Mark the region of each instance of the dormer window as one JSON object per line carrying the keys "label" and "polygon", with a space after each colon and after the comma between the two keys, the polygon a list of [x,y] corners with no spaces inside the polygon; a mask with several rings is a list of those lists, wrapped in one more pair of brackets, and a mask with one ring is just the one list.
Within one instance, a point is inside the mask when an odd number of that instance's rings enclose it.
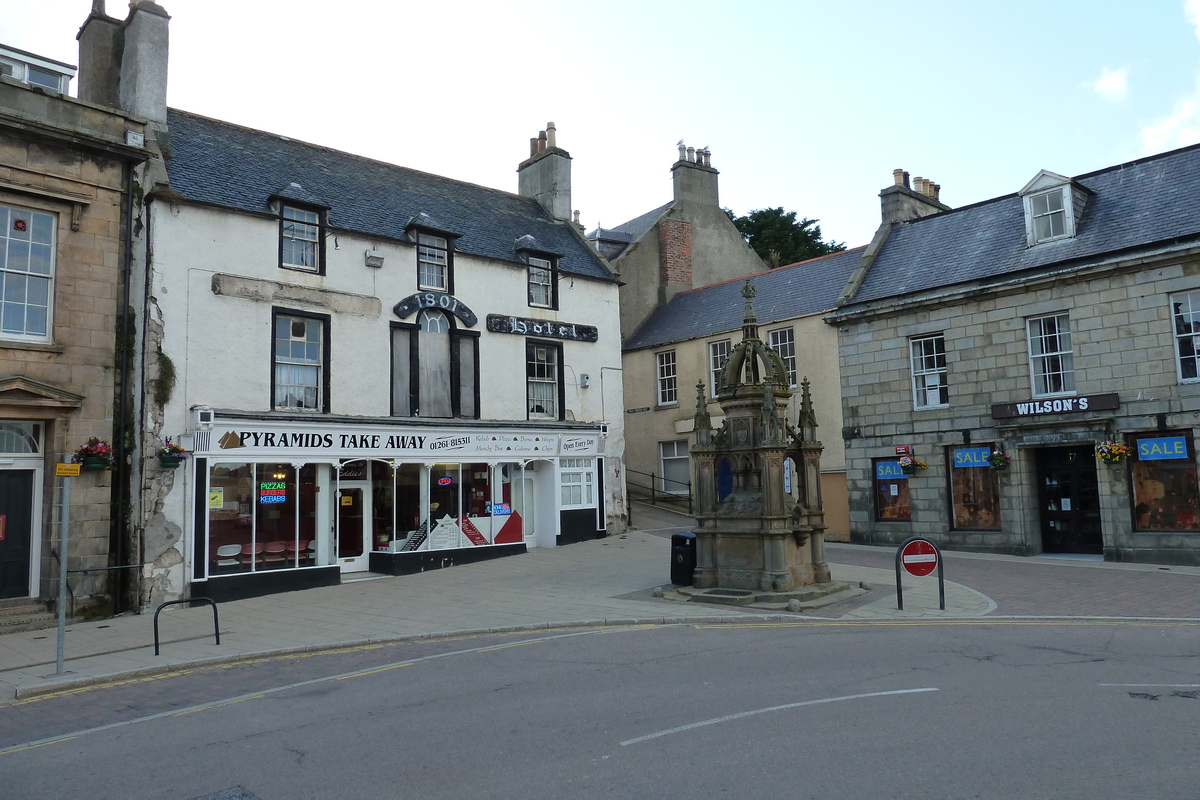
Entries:
{"label": "dormer window", "polygon": [[1080,216],[1092,191],[1066,177],[1042,169],[1018,194],[1023,198],[1027,244],[1031,247],[1042,243],[1075,237]]}
{"label": "dormer window", "polygon": [[517,260],[526,264],[527,276],[527,299],[529,307],[551,309],[558,309],[558,263],[559,254],[549,251],[531,235],[527,234],[518,238],[514,244]]}
{"label": "dormer window", "polygon": [[318,211],[287,205],[281,206],[280,263],[281,267],[317,273],[322,273],[321,244],[321,217]]}
{"label": "dormer window", "polygon": [[449,282],[449,251],[447,239],[418,232],[418,289],[446,292],[450,291]]}
{"label": "dormer window", "polygon": [[555,285],[552,260],[530,256],[528,262],[528,284],[529,296],[528,300],[531,307],[548,308],[555,308]]}
{"label": "dormer window", "polygon": [[1062,237],[1066,234],[1066,212],[1064,208],[1063,193],[1061,189],[1051,191],[1030,197],[1030,202],[1035,241],[1039,242]]}

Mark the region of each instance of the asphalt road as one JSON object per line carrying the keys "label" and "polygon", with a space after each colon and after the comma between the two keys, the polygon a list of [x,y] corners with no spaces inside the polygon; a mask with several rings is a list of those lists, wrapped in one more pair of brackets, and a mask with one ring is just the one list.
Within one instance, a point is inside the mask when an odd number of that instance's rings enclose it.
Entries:
{"label": "asphalt road", "polygon": [[1200,623],[995,621],[850,623],[803,621],[794,624],[644,627],[494,636],[384,646],[304,658],[278,658],[95,689],[0,707],[0,794],[5,800],[91,798],[477,798],[845,797],[950,798],[1195,798],[1194,755],[1200,742]]}

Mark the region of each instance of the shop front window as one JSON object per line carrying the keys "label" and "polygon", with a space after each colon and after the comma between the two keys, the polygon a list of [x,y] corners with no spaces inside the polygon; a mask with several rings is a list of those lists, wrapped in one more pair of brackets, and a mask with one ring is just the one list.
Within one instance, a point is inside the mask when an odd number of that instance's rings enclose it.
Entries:
{"label": "shop front window", "polygon": [[290,464],[265,463],[261,464],[218,464],[211,467],[208,496],[208,532],[210,576],[309,566],[316,565],[316,473],[314,465],[305,465],[298,470]]}
{"label": "shop front window", "polygon": [[873,464],[873,471],[875,490],[876,519],[882,521],[909,521],[911,516],[908,475],[903,473],[898,459],[874,459]]}
{"label": "shop front window", "polygon": [[1200,530],[1200,499],[1197,487],[1197,473],[1191,436],[1185,432],[1156,432],[1152,434],[1130,436],[1130,446],[1132,455],[1134,531]]}
{"label": "shop front window", "polygon": [[947,448],[952,500],[952,527],[957,530],[997,530],[1001,529],[999,494],[999,483],[997,471],[991,467],[989,459],[992,452],[991,445]]}

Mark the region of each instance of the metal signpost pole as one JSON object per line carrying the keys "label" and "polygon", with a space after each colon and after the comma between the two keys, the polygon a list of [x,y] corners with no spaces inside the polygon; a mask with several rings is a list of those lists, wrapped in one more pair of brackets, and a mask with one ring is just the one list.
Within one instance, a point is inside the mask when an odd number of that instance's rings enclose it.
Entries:
{"label": "metal signpost pole", "polygon": [[62,504],[60,516],[59,575],[59,589],[57,609],[57,640],[56,675],[64,675],[65,628],[67,595],[67,562],[71,477],[65,476],[62,481]]}

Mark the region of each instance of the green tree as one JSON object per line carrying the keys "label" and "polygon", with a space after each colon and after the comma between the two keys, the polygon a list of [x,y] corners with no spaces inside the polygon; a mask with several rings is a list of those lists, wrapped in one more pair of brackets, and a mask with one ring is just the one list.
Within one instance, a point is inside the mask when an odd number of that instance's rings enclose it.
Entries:
{"label": "green tree", "polygon": [[771,269],[828,254],[845,250],[844,243],[823,240],[819,220],[806,218],[798,219],[795,211],[785,212],[782,207],[753,210],[745,216],[736,216],[729,208],[723,209],[751,247]]}

